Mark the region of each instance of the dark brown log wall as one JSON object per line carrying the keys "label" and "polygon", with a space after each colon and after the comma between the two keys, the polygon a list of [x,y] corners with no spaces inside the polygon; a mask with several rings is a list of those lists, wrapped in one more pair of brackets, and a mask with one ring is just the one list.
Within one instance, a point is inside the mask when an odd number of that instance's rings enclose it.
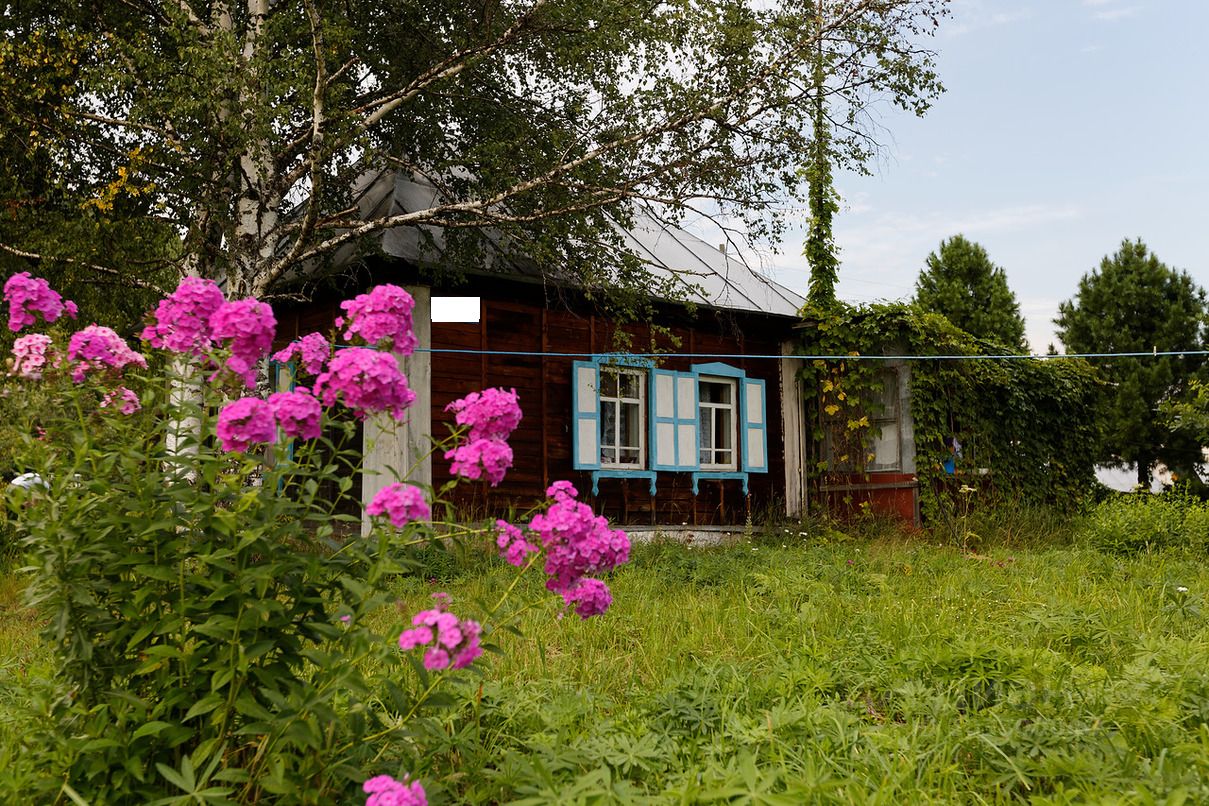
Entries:
{"label": "dark brown log wall", "polygon": [[[779,362],[774,359],[669,357],[658,362],[662,368],[686,371],[694,364],[721,361],[742,368],[749,377],[765,379],[769,472],[750,474],[750,496],[744,496],[740,480],[700,480],[698,496],[692,494],[690,473],[659,472],[656,495],[651,497],[646,479],[600,479],[600,497],[592,499],[590,472],[572,470],[571,414],[573,357],[454,354],[435,352],[432,357],[432,416],[434,435],[444,437],[453,418],[444,410],[448,403],[471,392],[494,386],[516,388],[525,417],[510,441],[514,454],[514,467],[498,487],[463,482],[456,491],[457,508],[472,517],[520,513],[544,499],[544,490],[554,480],[569,479],[599,512],[623,524],[696,525],[734,525],[784,512],[784,463]],[[561,300],[548,304],[541,285],[486,280],[472,289],[461,288],[451,293],[480,296],[479,323],[432,323],[432,348],[545,353],[590,353],[619,351],[618,325],[588,308]],[[781,318],[700,308],[694,316],[676,305],[661,308],[657,322],[668,334],[659,333],[650,323],[622,326],[633,352],[649,352],[651,344],[679,353],[778,355],[791,323]],[[309,305],[280,315],[279,339],[287,340],[314,330],[328,330],[339,309],[334,303]],[[450,479],[448,463],[438,454],[433,461],[433,485],[437,488]]]}

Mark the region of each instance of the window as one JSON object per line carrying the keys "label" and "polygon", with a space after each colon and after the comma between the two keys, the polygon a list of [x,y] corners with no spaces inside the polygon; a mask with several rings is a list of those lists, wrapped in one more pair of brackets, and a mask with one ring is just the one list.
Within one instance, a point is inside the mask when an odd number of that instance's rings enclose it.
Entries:
{"label": "window", "polygon": [[701,377],[698,382],[698,395],[699,417],[698,431],[700,440],[699,463],[702,470],[736,470],[738,465],[736,452],[737,400],[737,384],[735,380]]}
{"label": "window", "polygon": [[601,367],[599,400],[600,408],[600,463],[602,467],[640,469],[645,468],[645,390],[646,372],[638,370]]}
{"label": "window", "polygon": [[895,369],[887,369],[882,373],[881,387],[874,399],[874,403],[871,407],[870,425],[869,469],[875,471],[896,470],[901,467],[901,441],[899,407],[899,375]]}
{"label": "window", "polygon": [[[886,369],[880,374],[880,389],[869,394],[870,403],[858,412],[845,410],[830,418],[825,425],[824,436],[825,451],[829,469],[838,472],[870,472],[899,470],[902,466],[901,449],[901,423],[899,399],[899,375],[896,369]],[[869,429],[854,430],[847,425],[850,419],[858,419],[862,414],[868,418]]]}
{"label": "window", "polygon": [[572,416],[568,427],[574,469],[592,471],[593,491],[601,478],[641,478],[649,480],[651,492],[655,494],[657,474],[669,472],[690,473],[695,494],[699,478],[740,479],[746,492],[748,474],[769,472],[765,380],[748,377],[742,369],[721,363],[695,365],[690,372],[643,366],[621,366],[601,361],[573,361],[571,377]]}

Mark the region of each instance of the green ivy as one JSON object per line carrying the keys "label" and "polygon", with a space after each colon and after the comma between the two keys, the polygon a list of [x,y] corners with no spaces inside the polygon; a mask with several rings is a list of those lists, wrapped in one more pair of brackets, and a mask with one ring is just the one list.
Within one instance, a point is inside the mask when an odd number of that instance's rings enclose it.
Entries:
{"label": "green ivy", "polygon": [[[1094,413],[1095,392],[1101,383],[1093,367],[1081,359],[1011,359],[977,358],[1001,353],[1003,348],[965,333],[943,317],[899,302],[864,306],[806,310],[800,345],[802,355],[851,356],[846,359],[815,359],[807,362],[803,379],[819,392],[810,403],[816,454],[812,467],[816,485],[838,472],[825,458],[823,441],[829,430],[833,444],[842,435],[847,464],[862,473],[871,457],[867,452],[877,413],[886,362],[860,358],[873,355],[967,356],[971,358],[910,360],[910,414],[913,421],[916,467],[923,519],[933,522],[954,514],[959,489],[994,500],[1067,504],[1081,499],[1093,483],[1097,425]],[[974,453],[957,462],[957,474],[947,474],[942,465],[949,455],[944,439],[953,436]]]}

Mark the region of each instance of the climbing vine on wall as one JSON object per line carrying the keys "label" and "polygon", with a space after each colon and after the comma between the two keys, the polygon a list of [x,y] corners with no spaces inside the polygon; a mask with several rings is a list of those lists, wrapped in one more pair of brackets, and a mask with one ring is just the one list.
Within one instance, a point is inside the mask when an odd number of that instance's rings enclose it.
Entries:
{"label": "climbing vine on wall", "polygon": [[[1092,365],[1077,359],[998,359],[977,357],[1002,353],[1002,348],[962,332],[943,317],[899,303],[805,311],[800,347],[802,355],[840,357],[806,360],[805,386],[818,392],[808,403],[814,425],[813,476],[817,487],[837,478],[870,471],[879,416],[884,418],[895,397],[884,388],[898,376],[888,373],[886,360],[866,358],[874,355],[961,356],[907,361],[902,369],[909,377],[909,415],[913,426],[914,460],[923,518],[930,521],[952,512],[956,490],[973,488],[984,499],[1066,504],[1082,497],[1093,484],[1096,428],[1093,406],[1099,381]],[[964,447],[952,474],[944,468],[954,438]]]}

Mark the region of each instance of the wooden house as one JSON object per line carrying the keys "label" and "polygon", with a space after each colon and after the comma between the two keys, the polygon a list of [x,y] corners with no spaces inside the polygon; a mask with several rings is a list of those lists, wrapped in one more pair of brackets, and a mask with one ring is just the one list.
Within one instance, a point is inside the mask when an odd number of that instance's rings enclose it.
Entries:
{"label": "wooden house", "polygon": [[[741,526],[753,518],[800,513],[804,502],[804,447],[799,359],[790,357],[800,297],[691,234],[640,216],[624,234],[628,250],[640,256],[657,277],[692,273],[694,310],[681,303],[656,301],[653,322],[617,324],[574,288],[551,286],[538,267],[471,271],[469,284],[440,281],[440,233],[403,229],[386,232],[380,255],[366,260],[359,286],[389,281],[406,287],[416,300],[414,319],[420,349],[400,362],[419,398],[402,429],[373,418],[363,427],[367,474],[360,481],[364,501],[390,480],[383,468],[410,468],[411,479],[438,487],[450,478],[448,461],[430,453],[429,433],[442,437],[453,417],[444,410],[450,401],[486,387],[516,388],[525,417],[510,441],[515,465],[498,487],[465,483],[456,492],[458,508],[472,516],[522,511],[544,498],[544,489],[555,480],[569,479],[598,511],[629,527],[654,527],[673,532],[704,532]],[[365,215],[382,215],[416,208],[433,189],[409,179],[377,177],[361,199]],[[362,289],[354,286],[341,295],[279,310],[279,338],[285,341],[316,331],[330,331],[340,299]],[[441,312],[456,298],[463,313],[450,322]],[[626,335],[634,353],[659,353],[637,357],[617,353]]]}

